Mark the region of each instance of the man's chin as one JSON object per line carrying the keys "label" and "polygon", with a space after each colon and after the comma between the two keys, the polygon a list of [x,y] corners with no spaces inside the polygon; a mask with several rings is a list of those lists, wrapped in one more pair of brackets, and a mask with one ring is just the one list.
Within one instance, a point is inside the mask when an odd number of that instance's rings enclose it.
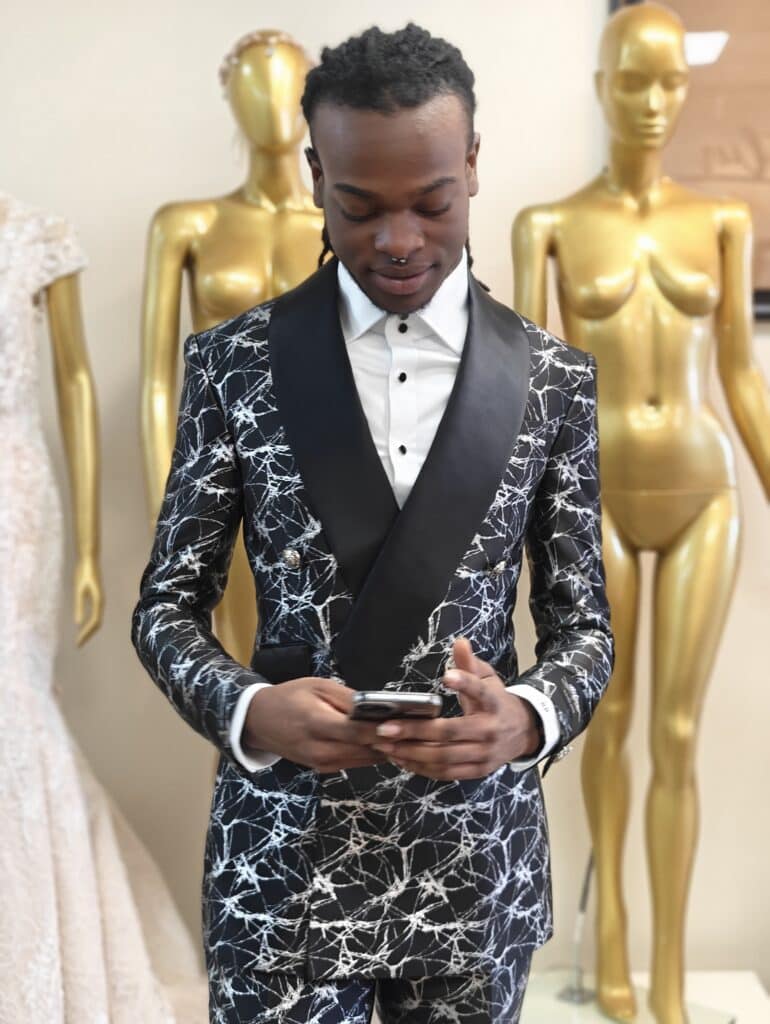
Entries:
{"label": "man's chin", "polygon": [[387,282],[383,287],[378,280],[379,275],[371,273],[367,275],[366,285],[363,289],[372,302],[387,313],[400,314],[409,314],[425,307],[433,297],[442,282],[439,267],[432,267],[428,272],[419,276],[424,279],[416,283],[419,287],[413,287],[409,278],[400,280],[394,284]]}

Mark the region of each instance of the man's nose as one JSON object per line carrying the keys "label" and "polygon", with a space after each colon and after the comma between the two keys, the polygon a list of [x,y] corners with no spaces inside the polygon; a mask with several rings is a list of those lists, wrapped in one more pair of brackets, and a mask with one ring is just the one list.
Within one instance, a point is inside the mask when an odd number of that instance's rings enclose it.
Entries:
{"label": "man's nose", "polygon": [[407,258],[424,245],[424,238],[414,215],[407,213],[386,215],[375,237],[374,244],[377,251],[392,257],[399,259]]}

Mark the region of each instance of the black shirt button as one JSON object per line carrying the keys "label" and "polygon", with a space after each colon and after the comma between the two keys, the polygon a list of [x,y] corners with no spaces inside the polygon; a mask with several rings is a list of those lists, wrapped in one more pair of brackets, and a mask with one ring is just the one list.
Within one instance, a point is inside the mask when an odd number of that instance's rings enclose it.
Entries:
{"label": "black shirt button", "polygon": [[405,382],[407,379],[407,375],[405,372],[401,372],[398,377],[399,382]]}
{"label": "black shirt button", "polygon": [[402,444],[403,445],[400,445],[398,451],[402,454],[406,454],[407,450],[406,446]]}
{"label": "black shirt button", "polygon": [[407,324],[403,322],[398,325],[398,331],[403,334],[407,332],[408,328]]}

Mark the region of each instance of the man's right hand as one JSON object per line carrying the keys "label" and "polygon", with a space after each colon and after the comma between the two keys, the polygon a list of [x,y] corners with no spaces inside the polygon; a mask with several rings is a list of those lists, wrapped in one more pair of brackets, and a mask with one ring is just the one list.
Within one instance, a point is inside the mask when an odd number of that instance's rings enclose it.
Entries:
{"label": "man's right hand", "polygon": [[243,750],[254,749],[275,754],[323,773],[387,762],[387,757],[374,749],[377,723],[354,721],[349,718],[355,691],[336,681],[318,677],[305,677],[258,689],[248,707],[242,738]]}

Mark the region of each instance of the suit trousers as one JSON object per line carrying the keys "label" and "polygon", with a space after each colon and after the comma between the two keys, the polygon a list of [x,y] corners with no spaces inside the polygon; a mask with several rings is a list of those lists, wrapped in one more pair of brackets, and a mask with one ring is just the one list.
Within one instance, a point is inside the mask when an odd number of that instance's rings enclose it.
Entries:
{"label": "suit trousers", "polygon": [[395,978],[369,979],[360,977],[307,981],[296,975],[254,972],[245,977],[210,973],[209,1024],[370,1024],[375,1004],[382,1024],[518,1024],[529,971],[532,953],[523,950],[512,966],[501,967],[488,975],[444,976],[422,979]]}

